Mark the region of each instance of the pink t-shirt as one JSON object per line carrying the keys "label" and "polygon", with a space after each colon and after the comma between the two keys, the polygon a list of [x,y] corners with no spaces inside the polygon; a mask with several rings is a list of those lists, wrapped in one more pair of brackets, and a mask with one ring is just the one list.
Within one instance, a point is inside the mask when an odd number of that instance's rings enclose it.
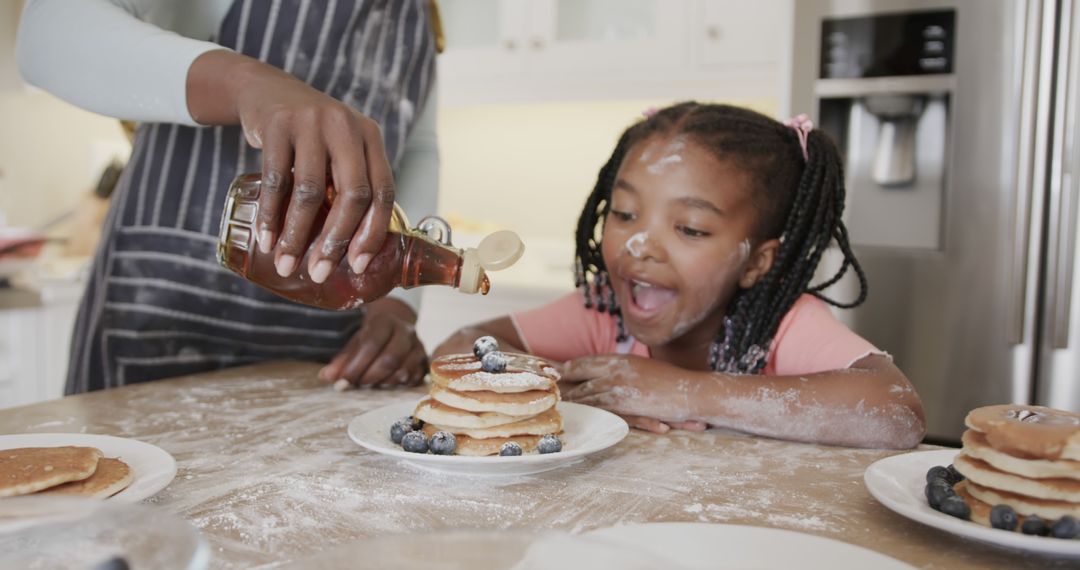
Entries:
{"label": "pink t-shirt", "polygon": [[[764,375],[799,375],[846,368],[869,354],[886,354],[856,334],[835,318],[825,303],[812,295],[803,294],[782,319],[771,347]],[[566,295],[548,305],[511,315],[512,319],[527,350],[531,353],[559,362],[589,355],[618,353],[650,357],[648,346],[632,339],[620,344],[616,342],[617,328],[615,317],[584,307],[582,294],[578,291]]]}

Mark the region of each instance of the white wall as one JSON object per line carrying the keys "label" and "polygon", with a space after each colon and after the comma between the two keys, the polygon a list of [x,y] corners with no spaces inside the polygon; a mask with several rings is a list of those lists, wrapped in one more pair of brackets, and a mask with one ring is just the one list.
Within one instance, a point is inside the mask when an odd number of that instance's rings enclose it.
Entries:
{"label": "white wall", "polygon": [[[602,101],[445,107],[440,109],[439,132],[442,161],[440,212],[456,225],[467,231],[478,225],[485,229],[495,226],[513,229],[528,239],[571,241],[579,213],[596,180],[597,173],[609,157],[621,132],[640,117],[647,107],[668,105],[674,101],[642,100]],[[776,100],[734,102],[775,116]]]}

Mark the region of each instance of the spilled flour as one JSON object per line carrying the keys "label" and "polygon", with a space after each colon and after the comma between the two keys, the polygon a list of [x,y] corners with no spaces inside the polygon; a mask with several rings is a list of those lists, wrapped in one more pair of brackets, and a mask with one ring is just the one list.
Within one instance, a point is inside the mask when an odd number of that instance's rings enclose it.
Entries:
{"label": "spilled flour", "polygon": [[746,437],[721,431],[656,435],[633,431],[620,445],[563,469],[509,479],[484,479],[428,472],[358,447],[347,437],[346,426],[357,414],[393,403],[418,400],[424,391],[357,390],[341,393],[313,379],[318,366],[288,363],[258,377],[233,374],[203,382],[132,386],[119,398],[98,393],[79,400],[67,417],[13,416],[23,431],[56,431],[59,421],[66,430],[134,437],[164,448],[178,460],[178,477],[150,502],[193,523],[210,542],[215,568],[250,568],[305,558],[321,551],[373,535],[455,529],[558,529],[576,532],[625,523],[683,521],[752,524],[848,538],[867,532],[865,519],[859,519],[869,500],[860,480],[866,465],[890,452],[830,448]]}

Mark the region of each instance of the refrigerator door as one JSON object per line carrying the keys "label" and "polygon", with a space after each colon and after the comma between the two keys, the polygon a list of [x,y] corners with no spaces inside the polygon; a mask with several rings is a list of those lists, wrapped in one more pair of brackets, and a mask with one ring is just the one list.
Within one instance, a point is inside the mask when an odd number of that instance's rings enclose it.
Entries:
{"label": "refrigerator door", "polygon": [[[966,412],[983,405],[1030,400],[1033,382],[1037,273],[1041,233],[1030,221],[1042,215],[1041,193],[1031,191],[1042,186],[1046,140],[1049,72],[1040,65],[1049,49],[1042,30],[1054,0],[923,1],[919,0],[800,0],[796,6],[790,113],[808,112],[816,116],[828,111],[817,80],[822,19],[947,9],[955,10],[955,47],[944,144],[940,244],[935,249],[883,244],[854,246],[869,279],[869,300],[863,305],[839,316],[857,332],[891,354],[918,390],[925,408],[929,438],[958,441]],[[911,93],[938,79],[932,76],[922,82],[906,77],[873,79],[876,89],[908,89]],[[847,191],[849,202],[872,190],[864,180],[849,180]],[[830,132],[843,147],[852,143],[845,133]],[[833,296],[849,300],[842,282]]]}
{"label": "refrigerator door", "polygon": [[1059,26],[1057,37],[1054,102],[1052,121],[1054,126],[1050,154],[1050,170],[1047,190],[1045,223],[1047,240],[1044,252],[1043,298],[1037,368],[1036,403],[1080,412],[1080,313],[1080,279],[1076,277],[1078,251],[1076,245],[1078,189],[1080,181],[1080,122],[1077,115],[1080,96],[1080,4],[1075,0],[1061,0]]}

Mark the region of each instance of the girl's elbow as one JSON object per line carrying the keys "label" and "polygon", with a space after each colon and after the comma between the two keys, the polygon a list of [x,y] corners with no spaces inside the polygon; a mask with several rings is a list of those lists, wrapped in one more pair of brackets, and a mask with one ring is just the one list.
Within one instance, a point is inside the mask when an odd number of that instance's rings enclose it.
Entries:
{"label": "girl's elbow", "polygon": [[895,436],[892,447],[896,449],[912,449],[921,443],[926,433],[926,423],[921,401],[915,396],[903,402],[894,405],[893,421],[895,430]]}

